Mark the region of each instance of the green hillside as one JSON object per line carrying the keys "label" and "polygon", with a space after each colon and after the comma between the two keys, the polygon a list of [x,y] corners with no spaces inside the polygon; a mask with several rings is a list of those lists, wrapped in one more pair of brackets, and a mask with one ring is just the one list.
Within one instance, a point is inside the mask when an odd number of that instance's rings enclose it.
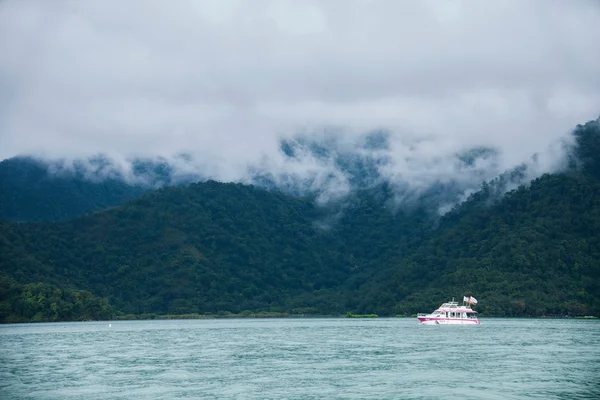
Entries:
{"label": "green hillside", "polygon": [[41,282],[88,290],[109,300],[118,309],[128,313],[177,313],[255,310],[283,307],[287,300],[295,295],[334,287],[347,278],[348,264],[340,254],[334,238],[312,227],[319,215],[311,202],[238,184],[223,184],[210,181],[185,188],[167,188],[147,195],[127,205],[60,224],[5,223],[0,226],[0,239],[3,249],[0,259],[0,268],[20,282]]}
{"label": "green hillside", "polygon": [[3,321],[92,319],[105,318],[121,313],[181,314],[256,311],[334,314],[346,313],[390,315],[428,311],[450,298],[470,294],[481,300],[477,308],[485,315],[510,316],[572,315],[600,315],[600,151],[600,131],[597,121],[578,127],[574,134],[577,141],[569,169],[565,173],[545,175],[500,197],[495,193],[499,182],[492,182],[440,220],[423,208],[394,209],[390,189],[385,186],[357,193],[336,216],[306,200],[239,184],[225,184],[211,181],[186,187],[160,189],[122,206],[61,223],[0,223],[0,317]]}
{"label": "green hillside", "polygon": [[595,180],[564,175],[547,175],[533,181],[529,188],[520,188],[510,193],[501,201],[493,205],[478,202],[477,196],[462,207],[462,215],[448,215],[431,238],[423,242],[407,257],[398,254],[397,262],[392,262],[366,281],[361,298],[369,300],[358,311],[367,309],[381,312],[395,305],[395,313],[412,313],[433,307],[441,299],[468,294],[484,299],[477,308],[485,313],[500,316],[529,315],[579,315],[598,312],[600,308],[600,184]]}

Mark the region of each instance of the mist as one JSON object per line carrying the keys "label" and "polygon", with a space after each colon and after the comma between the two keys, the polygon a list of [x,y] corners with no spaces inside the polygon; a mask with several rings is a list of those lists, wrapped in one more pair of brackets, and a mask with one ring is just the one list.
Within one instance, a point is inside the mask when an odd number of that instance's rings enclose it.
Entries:
{"label": "mist", "polygon": [[[467,1],[444,2],[364,1],[184,1],[84,1],[6,0],[0,3],[0,146],[0,160],[24,154],[61,162],[52,164],[56,173],[78,166],[87,168],[90,180],[117,174],[132,182],[146,181],[154,185],[209,179],[275,186],[293,193],[318,193],[321,203],[344,197],[354,190],[386,182],[398,190],[397,202],[408,201],[433,187],[446,188],[458,200],[477,188],[482,182],[525,163],[527,180],[564,167],[566,141],[575,125],[597,117],[600,110],[600,3],[590,0],[567,2],[542,0],[493,2]],[[168,171],[169,181],[156,180],[151,172],[139,168],[139,159],[162,165]],[[94,162],[99,154],[109,163]]]}

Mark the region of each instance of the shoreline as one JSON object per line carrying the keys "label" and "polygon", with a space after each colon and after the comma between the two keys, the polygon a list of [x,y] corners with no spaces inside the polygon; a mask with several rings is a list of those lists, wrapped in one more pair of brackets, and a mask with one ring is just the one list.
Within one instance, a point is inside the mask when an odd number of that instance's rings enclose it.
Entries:
{"label": "shoreline", "polygon": [[[111,322],[134,321],[157,321],[180,320],[205,320],[228,319],[412,319],[417,317],[400,315],[394,316],[383,316],[365,315],[349,317],[343,314],[335,315],[310,315],[279,313],[231,314],[194,314],[172,315],[144,314],[137,315],[133,314],[117,316],[109,319],[89,320],[70,320],[48,321],[19,321],[1,322],[0,325],[23,324],[60,323],[83,322]],[[480,316],[479,319],[566,319],[589,320],[597,320],[600,318],[596,316],[508,316]]]}

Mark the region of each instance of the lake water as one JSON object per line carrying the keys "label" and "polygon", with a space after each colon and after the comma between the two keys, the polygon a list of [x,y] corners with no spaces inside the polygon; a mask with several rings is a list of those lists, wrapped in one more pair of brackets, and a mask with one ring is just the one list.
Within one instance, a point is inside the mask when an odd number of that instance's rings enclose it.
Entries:
{"label": "lake water", "polygon": [[182,398],[239,399],[600,399],[600,320],[483,319],[480,326],[423,326],[416,323],[416,319],[268,319],[149,321],[122,321],[106,322],[0,325],[0,399],[178,399]]}

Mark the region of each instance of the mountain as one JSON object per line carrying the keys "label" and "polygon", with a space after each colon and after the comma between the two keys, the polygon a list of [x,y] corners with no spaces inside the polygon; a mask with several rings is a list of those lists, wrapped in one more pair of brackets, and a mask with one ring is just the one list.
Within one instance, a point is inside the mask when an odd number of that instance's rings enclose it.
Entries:
{"label": "mountain", "polygon": [[[321,136],[298,135],[292,138],[281,140],[279,154],[273,157],[276,161],[265,159],[263,163],[251,164],[236,180],[297,197],[308,196],[315,197],[320,204],[335,204],[352,196],[356,191],[374,190],[386,183],[404,203],[427,203],[430,208],[448,207],[458,202],[467,190],[471,191],[486,179],[498,175],[497,151],[490,148],[474,148],[463,152],[448,154],[424,168],[415,157],[399,160],[394,159],[395,150],[390,143],[390,133],[376,130],[350,140],[341,135],[329,134]],[[72,160],[17,157],[0,162],[0,219],[12,221],[62,221],[121,204],[160,187],[181,186],[212,179],[204,170],[210,170],[191,154],[180,154],[170,159],[158,158],[135,158],[121,161],[102,155]],[[406,167],[424,175],[412,183],[413,178],[396,175],[397,162],[408,163]],[[453,174],[436,180],[431,178],[436,174],[426,168],[440,169],[439,162],[446,164],[445,171],[451,170]],[[409,147],[419,147],[419,141],[410,141],[402,145]]]}
{"label": "mountain", "polygon": [[485,315],[509,316],[570,315],[600,315],[600,151],[600,125],[597,120],[576,128],[569,169],[559,174],[547,174],[503,194],[525,175],[520,168],[483,185],[482,189],[441,217],[420,203],[408,208],[397,205],[395,189],[384,182],[360,190],[340,204],[319,206],[310,198],[300,198],[248,185],[208,181],[183,187],[167,187],[146,194],[125,204],[67,221],[52,223],[0,222],[0,319],[5,321],[58,320],[107,318],[118,313],[143,313],[172,314],[259,311],[336,314],[350,312],[389,315],[428,311],[453,296],[473,295],[481,301],[477,308]]}

